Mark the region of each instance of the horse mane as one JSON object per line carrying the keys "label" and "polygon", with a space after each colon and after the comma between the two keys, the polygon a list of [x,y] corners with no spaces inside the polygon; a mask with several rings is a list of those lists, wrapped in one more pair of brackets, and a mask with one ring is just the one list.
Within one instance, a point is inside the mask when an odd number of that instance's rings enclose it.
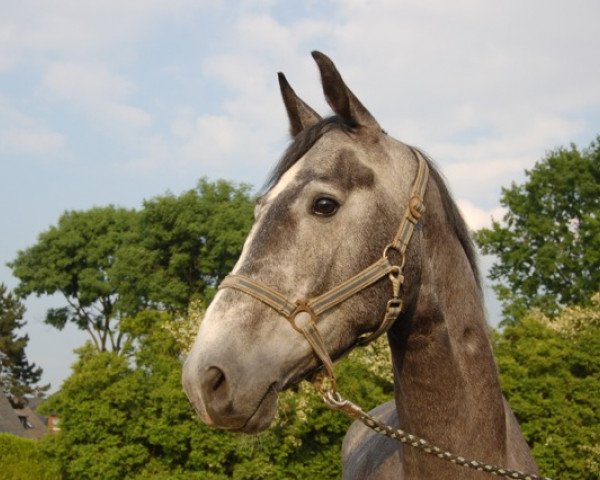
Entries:
{"label": "horse mane", "polygon": [[[305,129],[295,137],[271,172],[264,186],[261,190],[266,194],[296,162],[310,150],[318,140],[331,130],[340,130],[344,132],[352,132],[352,127],[347,125],[339,116],[335,115],[324,119]],[[413,147],[409,147],[415,156],[417,150],[425,159],[430,171],[430,177],[436,184],[440,193],[443,207],[447,221],[449,222],[465,253],[479,289],[481,291],[481,280],[477,263],[477,254],[468,228],[450,192],[442,175],[433,160],[425,153]]]}
{"label": "horse mane", "polygon": [[464,219],[455,202],[444,178],[432,158],[421,150],[414,147],[409,147],[413,152],[418,151],[425,159],[430,171],[430,177],[436,184],[440,193],[442,203],[446,218],[450,224],[466,255],[480,292],[482,291],[481,280],[477,260],[477,255],[471,235]]}

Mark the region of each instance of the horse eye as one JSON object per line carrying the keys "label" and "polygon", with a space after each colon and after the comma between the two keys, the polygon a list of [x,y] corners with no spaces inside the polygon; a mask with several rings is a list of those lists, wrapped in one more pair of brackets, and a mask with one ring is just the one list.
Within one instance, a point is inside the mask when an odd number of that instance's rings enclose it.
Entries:
{"label": "horse eye", "polygon": [[339,203],[335,200],[331,198],[327,197],[318,197],[314,202],[312,208],[312,213],[316,215],[323,216],[330,216],[334,215],[337,211],[339,207]]}

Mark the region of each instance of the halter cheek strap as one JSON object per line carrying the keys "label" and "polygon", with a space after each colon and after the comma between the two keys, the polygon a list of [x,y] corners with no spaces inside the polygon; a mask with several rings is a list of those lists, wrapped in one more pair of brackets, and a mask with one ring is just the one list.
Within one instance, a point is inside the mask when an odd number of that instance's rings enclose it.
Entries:
{"label": "halter cheek strap", "polygon": [[[258,281],[242,275],[234,274],[228,276],[219,284],[219,289],[230,288],[243,292],[271,307],[290,322],[293,328],[304,335],[318,358],[323,362],[327,374],[335,389],[335,379],[332,361],[316,325],[317,320],[320,315],[348,299],[357,293],[374,284],[387,276],[392,286],[392,295],[387,304],[383,320],[375,331],[365,336],[358,337],[357,345],[366,345],[388,330],[401,313],[403,304],[399,293],[404,280],[403,271],[406,252],[415,227],[425,210],[423,201],[429,173],[426,161],[417,150],[411,149],[419,160],[418,172],[411,191],[411,196],[393,241],[385,247],[381,258],[354,276],[321,295],[308,299],[301,299],[293,302],[276,290]],[[400,265],[391,264],[389,253],[393,251],[398,252],[400,259]],[[302,314],[308,315],[308,321],[299,321],[298,317]]]}

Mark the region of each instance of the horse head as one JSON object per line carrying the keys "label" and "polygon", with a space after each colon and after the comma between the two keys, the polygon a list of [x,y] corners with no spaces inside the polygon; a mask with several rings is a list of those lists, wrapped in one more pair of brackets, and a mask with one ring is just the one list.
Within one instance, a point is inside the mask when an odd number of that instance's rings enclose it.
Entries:
{"label": "horse head", "polygon": [[[277,393],[309,377],[322,366],[323,355],[335,360],[353,348],[362,335],[379,330],[391,294],[386,263],[379,261],[385,248],[394,238],[406,207],[410,202],[415,179],[420,171],[419,154],[408,146],[388,136],[369,112],[346,85],[332,61],[322,53],[312,52],[321,74],[324,94],[335,115],[324,119],[298,97],[283,75],[279,74],[280,87],[290,124],[291,144],[274,170],[265,192],[257,202],[254,223],[229,281],[220,289],[207,310],[183,371],[183,387],[199,415],[207,424],[234,431],[254,433],[268,428],[276,413]],[[416,293],[421,260],[420,244],[421,234],[420,230],[412,238],[406,254],[395,247],[393,254],[402,253],[389,264],[401,263],[407,280],[403,297],[408,306]],[[328,292],[340,290],[339,285],[350,291],[317,315],[305,304],[307,299],[321,298]],[[383,265],[378,277],[354,292],[348,280],[374,265]],[[303,329],[308,321],[313,324],[317,346],[311,344]],[[398,267],[392,266],[391,275],[398,274]],[[322,355],[314,355],[318,347],[325,351]]]}

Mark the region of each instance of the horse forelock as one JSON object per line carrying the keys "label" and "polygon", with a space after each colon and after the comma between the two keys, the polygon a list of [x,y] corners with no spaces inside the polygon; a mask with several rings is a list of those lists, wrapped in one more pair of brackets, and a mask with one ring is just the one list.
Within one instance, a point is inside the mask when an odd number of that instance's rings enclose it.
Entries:
{"label": "horse forelock", "polygon": [[353,128],[345,124],[341,118],[337,116],[331,116],[316,123],[303,131],[295,137],[271,172],[262,190],[264,193],[268,193],[279,181],[286,172],[315,145],[315,143],[329,131],[336,130],[348,132]]}

